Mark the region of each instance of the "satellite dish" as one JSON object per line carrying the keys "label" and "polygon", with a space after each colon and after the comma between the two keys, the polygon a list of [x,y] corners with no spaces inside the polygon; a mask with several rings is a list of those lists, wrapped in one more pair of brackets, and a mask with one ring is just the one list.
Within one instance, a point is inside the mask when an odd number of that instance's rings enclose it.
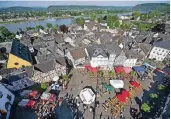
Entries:
{"label": "satellite dish", "polygon": [[0,74],[0,80],[2,80],[2,76]]}
{"label": "satellite dish", "polygon": [[58,75],[57,77],[56,75],[53,79],[53,81],[58,81],[59,79]]}

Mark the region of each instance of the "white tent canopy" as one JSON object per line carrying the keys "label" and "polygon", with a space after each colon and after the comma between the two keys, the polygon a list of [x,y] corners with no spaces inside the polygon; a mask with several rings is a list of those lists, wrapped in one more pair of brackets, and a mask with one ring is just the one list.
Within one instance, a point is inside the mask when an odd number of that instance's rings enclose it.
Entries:
{"label": "white tent canopy", "polygon": [[18,104],[18,106],[24,107],[28,104],[29,100],[30,99],[22,99]]}
{"label": "white tent canopy", "polygon": [[57,83],[55,83],[51,85],[51,89],[54,90],[59,90],[59,84]]}
{"label": "white tent canopy", "polygon": [[95,94],[93,92],[90,88],[87,88],[83,89],[80,93],[80,97],[84,104],[92,104],[90,103],[94,102],[95,98]]}
{"label": "white tent canopy", "polygon": [[123,88],[124,86],[124,82],[121,80],[110,80],[110,84],[115,88]]}
{"label": "white tent canopy", "polygon": [[57,77],[56,75],[53,79],[53,81],[58,81],[59,79],[58,75]]}

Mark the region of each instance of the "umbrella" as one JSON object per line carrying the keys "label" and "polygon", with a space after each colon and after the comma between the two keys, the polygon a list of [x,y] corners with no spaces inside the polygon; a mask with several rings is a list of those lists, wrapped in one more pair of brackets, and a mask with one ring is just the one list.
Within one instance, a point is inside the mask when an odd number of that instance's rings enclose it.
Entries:
{"label": "umbrella", "polygon": [[56,84],[52,84],[51,87],[52,90],[58,90],[59,88],[59,84],[55,83]]}
{"label": "umbrella", "polygon": [[128,97],[130,96],[129,92],[124,89],[123,91],[122,89],[122,95],[127,98]]}
{"label": "umbrella", "polygon": [[117,97],[120,102],[126,102],[126,97],[123,96],[125,95],[119,94],[118,93]]}
{"label": "umbrella", "polygon": [[135,81],[133,81],[129,83],[131,84],[131,85],[135,87],[139,87],[141,85]]}
{"label": "umbrella", "polygon": [[95,94],[93,92],[90,88],[87,88],[83,89],[80,93],[80,97],[84,104],[92,104],[90,103],[94,102],[95,98]]}

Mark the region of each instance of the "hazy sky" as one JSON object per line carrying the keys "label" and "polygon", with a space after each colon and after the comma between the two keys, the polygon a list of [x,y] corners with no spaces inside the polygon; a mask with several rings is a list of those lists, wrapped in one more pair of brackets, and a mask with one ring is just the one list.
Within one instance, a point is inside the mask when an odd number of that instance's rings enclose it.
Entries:
{"label": "hazy sky", "polygon": [[157,1],[152,0],[154,1],[64,1],[60,0],[62,1],[0,1],[0,7],[4,7],[19,6],[36,7],[48,7],[50,5],[89,5],[106,6],[134,6],[138,4],[145,3],[169,3],[169,0]]}

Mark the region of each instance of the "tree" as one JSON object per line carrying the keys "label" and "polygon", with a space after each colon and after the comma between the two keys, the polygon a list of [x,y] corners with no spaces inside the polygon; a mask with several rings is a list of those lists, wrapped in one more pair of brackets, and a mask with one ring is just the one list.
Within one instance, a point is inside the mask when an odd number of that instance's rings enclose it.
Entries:
{"label": "tree", "polygon": [[58,24],[57,24],[52,27],[54,28],[52,28],[55,33],[57,33],[58,28]]}
{"label": "tree", "polygon": [[162,84],[158,85],[157,89],[158,87],[158,90],[162,91],[166,89],[167,88],[163,85]]}
{"label": "tree", "polygon": [[43,89],[47,89],[48,85],[45,83],[41,83],[41,88]]}
{"label": "tree", "polygon": [[43,29],[44,29],[44,27],[40,25],[39,25],[35,27],[36,30]]}
{"label": "tree", "polygon": [[112,16],[109,15],[107,18],[107,25],[110,26],[108,27],[112,29],[113,28],[117,27],[119,25],[118,21],[119,23],[118,18],[116,15]]}
{"label": "tree", "polygon": [[94,76],[94,73],[93,72],[89,72],[90,77],[91,76]]}
{"label": "tree", "polygon": [[61,25],[60,28],[60,30],[64,33],[68,33],[68,27],[65,25]]}
{"label": "tree", "polygon": [[122,71],[121,70],[120,74],[123,78],[124,75],[124,72]]}
{"label": "tree", "polygon": [[52,28],[52,24],[51,23],[47,23],[46,26],[48,29],[51,28]]}
{"label": "tree", "polygon": [[31,27],[26,27],[26,31],[28,31],[32,29]]}
{"label": "tree", "polygon": [[83,17],[80,17],[76,19],[75,22],[83,27],[85,23],[85,21]]}
{"label": "tree", "polygon": [[115,25],[115,27],[119,27],[120,25],[120,24],[119,20],[116,20]]}
{"label": "tree", "polygon": [[141,109],[145,112],[150,112],[151,108],[150,107],[147,103],[143,103],[141,107]]}
{"label": "tree", "polygon": [[150,97],[153,99],[157,99],[158,97],[158,95],[154,93],[150,94]]}
{"label": "tree", "polygon": [[98,23],[102,23],[103,21],[103,17],[101,16],[97,18]]}
{"label": "tree", "polygon": [[140,20],[145,21],[147,20],[147,14],[141,14],[140,16]]}
{"label": "tree", "polygon": [[95,21],[96,17],[96,14],[94,13],[93,12],[90,16],[90,20],[93,21]]}
{"label": "tree", "polygon": [[116,72],[110,71],[108,72],[109,76],[110,77],[114,77],[115,73]]}
{"label": "tree", "polygon": [[132,16],[136,18],[140,17],[141,13],[138,11],[136,11],[132,13]]}
{"label": "tree", "polygon": [[133,78],[135,76],[135,72],[133,71],[131,71],[130,74]]}
{"label": "tree", "polygon": [[63,77],[65,87],[66,86],[69,80],[69,79],[68,75],[64,75]]}
{"label": "tree", "polygon": [[103,71],[102,70],[98,70],[100,71],[98,72],[100,77],[104,76],[103,75]]}
{"label": "tree", "polygon": [[7,40],[11,40],[10,41],[14,38],[15,38],[15,34],[10,32],[6,27],[2,26],[1,25],[0,30],[1,36],[0,41],[3,42]]}

